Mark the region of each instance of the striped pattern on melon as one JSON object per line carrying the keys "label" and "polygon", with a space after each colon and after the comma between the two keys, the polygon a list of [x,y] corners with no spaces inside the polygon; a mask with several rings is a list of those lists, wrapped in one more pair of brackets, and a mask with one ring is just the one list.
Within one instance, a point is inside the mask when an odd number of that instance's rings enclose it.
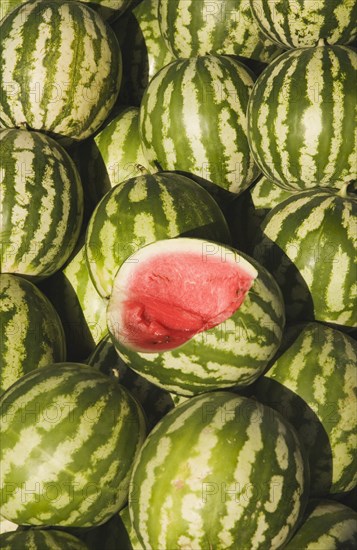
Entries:
{"label": "striped pattern on melon", "polygon": [[121,264],[140,247],[157,240],[183,235],[207,238],[221,242],[230,242],[230,236],[226,221],[217,204],[207,191],[191,180],[178,174],[158,173],[129,179],[112,189],[98,204],[89,223],[86,238],[86,252],[89,269],[93,282],[101,296],[109,298],[115,275]]}
{"label": "striped pattern on melon", "polygon": [[229,392],[212,392],[188,400],[166,415],[147,438],[135,462],[129,496],[129,511],[133,527],[143,547],[147,550],[192,548],[204,550],[246,548],[257,550],[282,548],[295,527],[305,507],[308,490],[308,470],[295,433],[289,424],[277,413],[253,400],[237,396]]}
{"label": "striped pattern on melon", "polygon": [[41,130],[59,138],[81,140],[86,138],[98,129],[115,103],[119,90],[121,79],[121,52],[115,35],[98,14],[85,4],[68,0],[32,0],[17,7],[2,20],[0,26],[0,71],[2,75],[0,86],[0,126],[7,128],[24,126],[33,130]]}
{"label": "striped pattern on melon", "polygon": [[281,55],[266,68],[257,80],[249,100],[248,115],[248,138],[254,158],[262,172],[268,177],[284,188],[297,191],[317,187],[329,187],[340,189],[346,184],[357,178],[357,141],[356,122],[357,100],[355,92],[357,61],[357,52],[348,47],[319,45],[318,47],[294,49]]}
{"label": "striped pattern on melon", "polygon": [[7,533],[0,536],[0,549],[5,550],[89,550],[86,544],[70,534],[59,530],[29,529],[30,530],[20,531],[13,533]]}
{"label": "striped pattern on melon", "polygon": [[36,279],[49,276],[59,269],[72,253],[80,232],[83,214],[83,192],[80,178],[75,166],[68,154],[55,140],[39,132],[13,129],[0,131],[0,261],[0,271],[19,274]]}
{"label": "striped pattern on melon", "polygon": [[286,550],[295,550],[299,549],[310,550],[320,550],[324,549],[339,550],[355,550],[357,543],[357,513],[348,507],[330,500],[324,499],[313,499],[308,504],[304,516],[303,521],[299,528],[287,545],[285,546]]}
{"label": "striped pattern on melon", "polygon": [[242,0],[225,0],[218,2],[212,2],[208,0],[159,0],[158,7],[158,18],[161,32],[168,46],[177,58],[185,58],[210,53],[235,55],[257,60],[268,63],[275,57],[284,51],[262,33],[252,14],[249,2]]}
{"label": "striped pattern on melon", "polygon": [[112,27],[118,39],[122,53],[123,63],[123,79],[118,100],[121,105],[131,105],[139,107],[142,97],[149,82],[158,71],[167,64],[176,58],[169,50],[161,34],[158,19],[158,0],[141,0],[136,6],[114,22]]}
{"label": "striped pattern on melon", "polygon": [[357,342],[346,334],[318,323],[314,322],[289,328],[284,336],[282,344],[275,358],[271,361],[268,372],[254,384],[253,393],[258,400],[278,410],[296,429],[300,440],[308,452],[311,478],[310,495],[320,497],[349,491],[357,486],[357,456],[355,451],[357,447]]}
{"label": "striped pattern on melon", "polygon": [[249,97],[254,84],[252,73],[245,66],[229,56],[208,55],[193,58],[177,60],[169,64],[158,72],[147,87],[140,108],[140,129],[144,152],[149,162],[156,164],[165,170],[180,170],[189,172],[214,182],[232,192],[238,193],[248,187],[258,175],[259,171],[253,160],[247,138],[247,122],[246,113]]}
{"label": "striped pattern on melon", "polygon": [[174,407],[174,397],[164,390],[152,384],[147,380],[129,368],[118,355],[109,335],[107,335],[98,344],[93,352],[87,360],[87,364],[92,366],[98,369],[105,374],[116,379],[121,385],[125,386],[141,405],[146,415],[149,430],[170,410]]}
{"label": "striped pattern on melon", "polygon": [[[145,171],[150,171],[149,165],[142,151],[139,129],[139,108],[133,107],[128,107],[122,111],[112,120],[95,136],[94,140],[106,169],[109,180],[112,187],[126,180],[140,175]],[[156,168],[152,170],[156,173]]]}
{"label": "striped pattern on melon", "polygon": [[311,190],[293,195],[271,210],[262,224],[262,237],[257,242],[252,255],[272,273],[283,292],[288,322],[315,320],[351,327],[357,326],[356,310],[357,288],[355,265],[354,260],[357,248],[356,201],[353,195],[343,197],[327,190]]}
{"label": "striped pattern on melon", "polygon": [[41,289],[51,301],[59,314],[65,331],[67,344],[67,360],[72,361],[81,361],[86,359],[103,337],[107,334],[106,317],[107,302],[97,292],[91,280],[86,260],[84,243],[63,269],[54,274],[51,278],[47,279],[40,285]]}
{"label": "striped pattern on melon", "polygon": [[264,0],[250,0],[250,6],[257,23],[264,34],[276,43],[285,48],[294,48],[315,46],[321,37],[331,44],[346,44],[352,42],[357,36],[357,5],[355,0],[331,0],[325,1],[281,0],[268,1]]}
{"label": "striped pattern on melon", "polygon": [[0,365],[0,394],[2,393],[26,373],[36,368],[46,366],[52,363],[66,360],[66,346],[64,330],[57,313],[47,298],[34,284],[20,277],[9,274],[0,274],[0,340],[1,344]]}
{"label": "striped pattern on melon", "polygon": [[[251,270],[256,270],[257,276],[238,309],[227,319],[206,330],[194,334],[188,341],[168,351],[152,352],[139,352],[131,349],[135,343],[135,330],[127,336],[121,335],[120,307],[119,303],[123,296],[120,268],[115,280],[107,311],[108,328],[118,353],[127,365],[154,384],[178,394],[188,396],[207,391],[226,388],[236,385],[242,387],[249,385],[261,374],[279,347],[285,322],[285,313],[281,294],[276,282],[268,272],[253,259],[234,250],[209,241],[177,238],[173,242],[163,241],[163,246],[174,251],[179,255],[180,247],[186,250],[201,250],[203,259],[210,256],[220,260],[244,264],[247,261]],[[132,264],[134,273],[136,262],[140,262],[145,251],[143,247],[137,254],[133,254],[123,266],[123,271],[128,271]],[[160,252],[161,241],[149,246]],[[177,279],[177,290],[179,294],[184,283]],[[135,300],[135,289],[127,299]],[[158,341],[161,334],[159,320]],[[132,347],[128,347],[133,337]],[[187,244],[191,240],[196,244]]]}
{"label": "striped pattern on melon", "polygon": [[28,0],[2,0],[0,4],[0,21],[10,12],[16,7],[20,4],[24,3]]}
{"label": "striped pattern on melon", "polygon": [[144,417],[140,406],[127,390],[92,367],[74,363],[58,363],[31,372],[24,376],[3,394],[0,400],[1,416],[0,436],[1,440],[0,500],[1,512],[6,519],[24,525],[91,527],[103,523],[116,513],[126,502],[132,463],[145,438],[146,428]]}

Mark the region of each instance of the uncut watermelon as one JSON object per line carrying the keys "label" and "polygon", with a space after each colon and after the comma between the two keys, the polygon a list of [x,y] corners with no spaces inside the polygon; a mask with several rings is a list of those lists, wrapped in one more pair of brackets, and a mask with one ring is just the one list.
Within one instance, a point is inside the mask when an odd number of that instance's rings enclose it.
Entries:
{"label": "uncut watermelon", "polygon": [[301,447],[294,430],[281,415],[257,402],[231,393],[216,391],[191,398],[168,413],[148,436],[135,462],[129,493],[129,511],[132,525],[141,544],[145,549],[178,548],[233,550],[238,548],[262,550],[282,548],[295,529],[304,511],[308,495],[308,468]]}
{"label": "uncut watermelon", "polygon": [[94,10],[86,4],[71,0],[30,0],[11,11],[0,21],[0,70],[2,77],[0,84],[0,126],[6,128],[23,127],[48,133],[66,143],[87,138],[97,130],[107,117],[117,98],[121,82],[122,64],[120,47],[113,31]]}
{"label": "uncut watermelon", "polygon": [[126,389],[92,367],[74,363],[57,363],[28,373],[9,388],[0,399],[2,418],[0,429],[1,446],[0,451],[0,503],[2,515],[8,520],[24,525],[84,527],[94,527],[108,520],[124,506],[127,500],[129,481],[133,460],[146,437],[146,424],[141,407]]}
{"label": "uncut watermelon", "polygon": [[83,215],[83,191],[80,177],[73,162],[65,150],[53,139],[39,132],[16,129],[0,130],[0,272],[16,273],[37,280],[50,276],[62,266],[72,253],[80,232]]}
{"label": "uncut watermelon", "polygon": [[66,361],[66,343],[64,330],[60,318],[51,303],[41,291],[31,282],[21,277],[10,274],[0,274],[0,342],[1,346],[0,363],[0,395],[26,373],[39,367],[43,367],[54,362]]}

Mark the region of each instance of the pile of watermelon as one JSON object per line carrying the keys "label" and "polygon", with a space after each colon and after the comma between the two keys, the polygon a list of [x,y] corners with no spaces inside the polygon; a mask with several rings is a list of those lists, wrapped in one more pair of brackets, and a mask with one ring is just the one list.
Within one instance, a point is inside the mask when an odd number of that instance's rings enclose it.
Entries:
{"label": "pile of watermelon", "polygon": [[357,3],[353,0],[82,0],[1,0],[0,19],[0,549],[63,550],[196,550],[353,549],[357,547],[357,279],[356,274],[357,208]]}

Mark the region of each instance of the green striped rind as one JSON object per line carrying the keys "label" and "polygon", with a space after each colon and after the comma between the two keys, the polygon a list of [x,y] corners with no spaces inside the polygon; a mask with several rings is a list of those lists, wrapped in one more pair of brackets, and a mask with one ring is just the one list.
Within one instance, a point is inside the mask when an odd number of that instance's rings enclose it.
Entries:
{"label": "green striped rind", "polygon": [[[141,142],[139,131],[139,108],[133,107],[128,107],[120,112],[116,117],[95,136],[94,140],[102,160],[105,166],[108,178],[112,187],[128,179],[141,175],[144,171],[150,171],[150,167],[142,151]],[[156,168],[152,170],[156,173]]]}
{"label": "green striped rind", "polygon": [[59,363],[31,372],[23,377],[4,393],[0,401],[1,412],[0,487],[0,501],[2,516],[19,524],[83,527],[91,527],[105,522],[126,503],[129,481],[133,460],[144,440],[146,427],[141,408],[127,390],[90,366],[72,363]]}
{"label": "green striped rind", "polygon": [[127,506],[120,511],[120,517],[126,529],[128,540],[128,546],[127,550],[144,550],[144,548],[141,544],[131,523],[129,511],[129,507]]}
{"label": "green striped rind", "polygon": [[167,414],[147,438],[135,463],[130,485],[129,508],[132,523],[140,542],[146,550],[180,548],[229,550],[237,548],[262,549],[281,548],[294,529],[305,507],[308,489],[308,469],[295,433],[288,423],[273,410],[255,401],[226,392],[213,392],[190,399]]}
{"label": "green striped rind", "polygon": [[354,550],[357,545],[357,513],[348,507],[330,500],[324,499],[313,499],[308,504],[304,516],[302,524],[293,537],[285,547],[288,550],[304,549],[305,550],[319,550],[323,549],[336,550]]}
{"label": "green striped rind", "polygon": [[174,407],[174,401],[170,394],[164,390],[152,384],[147,380],[133,371],[125,364],[116,351],[115,347],[108,335],[99,343],[94,351],[88,359],[87,364],[97,368],[106,375],[116,378],[120,385],[125,386],[141,405],[146,415],[149,430],[170,410]]}
{"label": "green striped rind", "polygon": [[156,173],[152,175],[145,175],[130,179],[113,188],[98,204],[89,223],[86,238],[86,254],[91,277],[100,295],[106,298],[110,296],[115,275],[120,266],[130,255],[141,247],[154,241],[181,235],[211,239],[220,242],[230,242],[230,236],[226,221],[216,202],[208,193],[193,181],[181,175]]}
{"label": "green striped rind", "polygon": [[357,282],[354,262],[357,244],[356,211],[356,200],[352,197],[342,197],[327,190],[312,190],[294,195],[271,210],[262,224],[262,238],[257,243],[254,250],[254,257],[270,271],[278,283],[283,292],[288,322],[315,320],[351,327],[357,326],[356,308]]}
{"label": "green striped rind", "polygon": [[357,66],[357,54],[353,49],[342,46],[326,46],[322,45],[315,48],[294,49],[281,55],[266,68],[257,80],[249,100],[248,115],[248,138],[254,158],[262,172],[269,178],[286,189],[301,190],[317,187],[331,187],[340,189],[348,182],[357,178],[356,152],[357,148],[355,78]]}
{"label": "green striped rind", "polygon": [[76,254],[65,267],[41,284],[41,289],[51,301],[59,314],[66,334],[68,360],[75,361],[85,360],[102,338],[107,334],[106,317],[107,302],[97,292],[90,277],[85,255],[85,249],[83,244]]}
{"label": "green striped rind", "polygon": [[3,535],[0,535],[0,549],[3,550],[88,550],[87,545],[75,537],[67,533],[57,530],[51,530],[32,529],[25,531],[21,531],[14,533],[7,533]]}
{"label": "green striped rind", "polygon": [[249,190],[256,213],[257,212],[264,218],[267,213],[273,208],[292,195],[292,192],[284,189],[278,186],[271,180],[262,175],[253,185]]}
{"label": "green striped rind", "polygon": [[260,172],[254,163],[247,139],[247,124],[246,111],[250,94],[254,84],[252,73],[242,64],[228,56],[207,55],[188,59],[176,60],[160,70],[150,82],[145,92],[140,109],[140,129],[144,152],[149,162],[158,164],[164,170],[180,170],[193,173],[211,181],[233,192],[241,192],[251,184]]}
{"label": "green striped rind", "polygon": [[[178,394],[188,396],[207,391],[238,386],[244,387],[256,380],[278,349],[281,341],[285,320],[285,313],[281,293],[275,281],[269,273],[253,259],[228,247],[222,247],[216,243],[202,241],[202,250],[228,260],[238,262],[245,258],[259,272],[242,304],[228,319],[210,329],[197,334],[184,344],[172,350],[156,353],[137,352],[127,348],[118,336],[117,303],[120,297],[114,286],[107,312],[108,328],[119,354],[127,365],[154,384]],[[135,253],[129,260],[135,262]]]}
{"label": "green striped rind", "polygon": [[326,2],[298,0],[292,2],[288,0],[274,0],[274,2],[268,2],[264,0],[250,0],[250,4],[253,15],[264,34],[282,47],[293,48],[315,46],[321,37],[331,44],[347,44],[357,38],[357,5],[355,0],[330,0]]}
{"label": "green striped rind", "polygon": [[149,82],[158,71],[167,64],[175,59],[173,55],[168,49],[160,31],[157,13],[158,7],[158,0],[141,0],[135,8],[118,19],[113,23],[112,27],[118,39],[122,53],[123,61],[123,79],[118,100],[122,104],[140,106],[141,99]]}
{"label": "green striped rind", "polygon": [[0,271],[14,273],[36,279],[50,276],[62,266],[72,252],[80,231],[83,213],[83,191],[79,175],[72,161],[66,152],[55,140],[38,132],[14,129],[12,130],[0,130],[0,172],[1,176],[0,187]]}
{"label": "green striped rind", "polygon": [[357,342],[346,334],[318,323],[311,323],[288,329],[276,358],[271,362],[269,370],[254,384],[253,393],[259,401],[278,410],[295,428],[301,441],[308,453],[311,476],[311,495],[320,497],[352,490],[357,484],[357,457],[355,451],[357,447]]}
{"label": "green striped rind", "polygon": [[84,232],[91,216],[96,206],[101,199],[110,189],[111,185],[106,168],[94,139],[91,137],[83,141],[76,142],[70,146],[67,150],[73,161],[79,173],[81,179],[83,190],[84,211],[83,216],[82,232]]}
{"label": "green striped rind", "polygon": [[281,188],[262,174],[253,184],[240,195],[233,198],[226,208],[225,213],[232,237],[232,243],[237,249],[252,255],[255,242],[260,232],[260,227],[265,217],[272,208],[291,196],[291,192]]}
{"label": "green striped rind", "polygon": [[20,4],[22,4],[27,0],[2,0],[0,4],[0,21],[10,12],[16,7]]}
{"label": "green striped rind", "polygon": [[269,62],[284,51],[262,33],[252,14],[249,3],[243,0],[226,0],[214,3],[204,0],[159,0],[158,17],[161,32],[168,46],[177,58],[186,58],[209,53],[216,54],[227,54],[241,56],[265,62]]}
{"label": "green striped rind", "polygon": [[40,290],[30,282],[20,277],[9,274],[0,274],[0,340],[1,344],[0,365],[0,394],[25,374],[36,368],[46,366],[52,363],[66,360],[66,346],[64,330],[57,313],[50,302]]}
{"label": "green striped rind", "polygon": [[80,140],[86,138],[99,128],[116,101],[121,81],[121,52],[116,38],[113,32],[96,12],[83,3],[66,0],[33,0],[16,8],[0,22],[0,70],[2,77],[0,88],[0,126],[8,128],[25,125],[29,128],[49,132],[52,136]]}

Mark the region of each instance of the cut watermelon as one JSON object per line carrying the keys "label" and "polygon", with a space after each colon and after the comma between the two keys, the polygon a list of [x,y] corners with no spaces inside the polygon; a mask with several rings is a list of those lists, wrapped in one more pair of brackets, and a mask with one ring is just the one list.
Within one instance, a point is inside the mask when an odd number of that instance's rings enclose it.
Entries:
{"label": "cut watermelon", "polygon": [[211,328],[225,321],[239,308],[257,275],[256,269],[235,251],[227,247],[211,242],[188,238],[177,238],[159,241],[143,247],[127,260],[118,271],[108,309],[108,323],[111,331],[116,339],[128,348],[143,352],[154,352],[171,350],[185,343],[195,335]]}

